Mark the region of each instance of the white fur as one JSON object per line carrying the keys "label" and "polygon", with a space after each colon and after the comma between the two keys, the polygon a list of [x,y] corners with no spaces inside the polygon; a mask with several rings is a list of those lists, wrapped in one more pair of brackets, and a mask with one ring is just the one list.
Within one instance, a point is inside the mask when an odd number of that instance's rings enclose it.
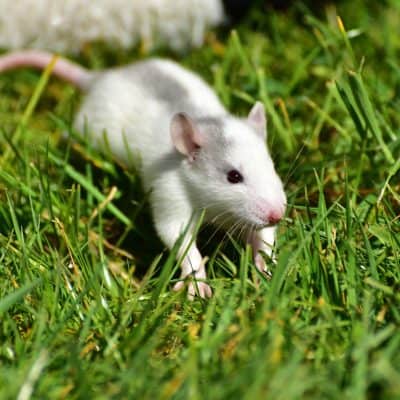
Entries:
{"label": "white fur", "polygon": [[[194,74],[169,61],[154,60],[147,61],[146,69],[156,68],[163,73],[163,79],[177,83],[188,92],[182,109],[171,103],[166,103],[152,94],[152,88],[143,84],[142,79],[131,70],[124,68],[106,72],[93,80],[76,119],[76,128],[83,133],[86,122],[92,138],[99,146],[103,146],[105,133],[112,153],[123,161],[129,163],[133,160],[139,166],[146,190],[151,191],[151,203],[156,229],[163,242],[171,249],[194,215],[199,215],[202,210],[206,211],[206,220],[228,228],[237,227],[246,231],[253,246],[256,265],[262,272],[266,272],[265,263],[258,252],[262,251],[271,254],[274,240],[275,227],[267,227],[271,213],[283,216],[286,200],[281,181],[276,173],[265,143],[265,118],[260,117],[260,103],[255,106],[247,119],[240,119],[229,115],[212,90],[204,81]],[[171,123],[176,113],[186,112],[201,136],[201,147],[199,151],[187,157],[177,151],[172,142],[170,129],[175,129]],[[204,263],[195,243],[191,243],[182,264],[182,279],[187,278],[191,274],[198,279],[206,279]],[[219,121],[221,132],[217,134],[201,122],[201,117],[213,117]],[[235,184],[228,182],[227,172],[235,168],[243,174],[244,182]],[[204,297],[211,295],[211,289],[203,281],[198,287],[199,294]],[[180,252],[181,256],[193,238],[193,225],[189,230]],[[192,281],[189,287],[189,295],[193,296],[196,289]],[[151,86],[156,87],[166,82],[151,82]],[[182,134],[180,129],[175,134]]]}
{"label": "white fur", "polygon": [[0,48],[19,49],[27,46],[61,52],[76,53],[87,43],[101,40],[127,49],[139,42],[150,48],[157,44],[167,45],[176,50],[182,50],[189,46],[198,46],[202,44],[205,30],[222,22],[224,18],[221,0],[99,0],[94,1],[76,0],[0,0]]}

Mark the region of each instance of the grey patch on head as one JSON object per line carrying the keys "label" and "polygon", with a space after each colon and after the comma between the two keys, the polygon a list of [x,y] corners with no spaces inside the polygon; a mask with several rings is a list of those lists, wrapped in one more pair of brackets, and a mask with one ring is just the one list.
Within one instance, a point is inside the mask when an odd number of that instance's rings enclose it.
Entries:
{"label": "grey patch on head", "polygon": [[214,117],[201,117],[196,119],[197,122],[205,126],[211,130],[222,133],[223,129],[224,122],[223,122],[222,118]]}
{"label": "grey patch on head", "polygon": [[209,132],[216,136],[222,136],[223,134],[223,129],[224,123],[222,119],[223,118],[213,117],[199,117],[201,118],[196,118],[194,119],[196,123],[200,126],[204,127]]}
{"label": "grey patch on head", "polygon": [[200,129],[204,129],[210,137],[212,137],[214,141],[214,145],[226,147],[230,144],[224,134],[224,117],[201,117],[199,118],[195,118],[194,120],[196,124]]}
{"label": "grey patch on head", "polygon": [[225,134],[226,116],[222,117],[208,117],[195,119],[196,124],[207,133],[207,135],[210,139],[210,145],[206,147],[204,152],[201,156],[203,160],[211,165],[216,166],[219,171],[223,172],[230,167],[229,158],[230,149],[234,144],[233,140]]}

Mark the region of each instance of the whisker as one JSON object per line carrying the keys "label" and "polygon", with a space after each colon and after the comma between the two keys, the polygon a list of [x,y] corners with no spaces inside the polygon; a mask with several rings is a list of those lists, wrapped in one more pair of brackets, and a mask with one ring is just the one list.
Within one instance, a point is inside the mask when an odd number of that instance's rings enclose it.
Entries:
{"label": "whisker", "polygon": [[220,219],[222,216],[226,216],[228,215],[229,217],[230,211],[228,210],[226,210],[217,215],[213,218],[211,219],[210,223],[211,223],[215,224],[219,218]]}
{"label": "whisker", "polygon": [[213,232],[207,240],[205,244],[205,246],[209,244],[214,238],[218,232],[224,230],[221,227],[213,225],[214,229],[215,228]]}
{"label": "whisker", "polygon": [[224,240],[227,238],[233,240],[233,236],[236,236],[236,232],[240,229],[242,222],[243,221],[239,218],[226,232],[223,238]]}
{"label": "whisker", "polygon": [[243,236],[246,231],[247,229],[248,231],[248,224],[243,221],[243,223],[238,235],[239,239],[243,240]]}

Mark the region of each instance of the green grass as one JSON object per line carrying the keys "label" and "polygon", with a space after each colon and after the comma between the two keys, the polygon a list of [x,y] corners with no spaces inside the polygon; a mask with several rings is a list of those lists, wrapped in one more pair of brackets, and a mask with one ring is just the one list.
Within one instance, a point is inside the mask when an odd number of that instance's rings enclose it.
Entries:
{"label": "green grass", "polygon": [[[224,31],[209,33],[205,47],[175,58],[208,79],[231,111],[243,116],[256,99],[263,100],[269,115],[269,146],[288,193],[289,210],[278,236],[278,260],[272,280],[258,283],[248,248],[216,237],[210,244],[203,234],[203,253],[210,257],[208,269],[214,296],[210,301],[187,301],[184,294],[169,291],[177,267],[173,256],[165,252],[151,225],[147,202],[136,173],[125,169],[108,155],[100,154],[88,146],[62,141],[62,132],[69,129],[80,96],[68,85],[30,70],[0,75],[0,368],[0,398],[37,399],[73,398],[198,399],[400,399],[400,123],[399,2],[388,0],[384,2],[343,2],[316,15],[301,4],[285,13],[263,13],[256,9],[231,33]],[[92,69],[149,56],[136,50],[126,53],[94,45],[86,47],[79,61]],[[335,11],[342,19],[345,31],[340,29]],[[169,55],[160,48],[154,55]]]}

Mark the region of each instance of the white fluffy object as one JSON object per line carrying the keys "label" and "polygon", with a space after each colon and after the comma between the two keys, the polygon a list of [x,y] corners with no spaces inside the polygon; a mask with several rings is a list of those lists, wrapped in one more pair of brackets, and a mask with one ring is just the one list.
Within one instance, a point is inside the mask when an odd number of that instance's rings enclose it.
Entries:
{"label": "white fluffy object", "polygon": [[32,47],[65,53],[77,53],[86,42],[101,41],[124,48],[128,48],[140,42],[150,48],[156,44],[162,44],[179,51],[191,46],[198,46],[202,44],[205,30],[222,22],[224,18],[222,0],[54,0],[0,0],[0,48],[9,49]]}

